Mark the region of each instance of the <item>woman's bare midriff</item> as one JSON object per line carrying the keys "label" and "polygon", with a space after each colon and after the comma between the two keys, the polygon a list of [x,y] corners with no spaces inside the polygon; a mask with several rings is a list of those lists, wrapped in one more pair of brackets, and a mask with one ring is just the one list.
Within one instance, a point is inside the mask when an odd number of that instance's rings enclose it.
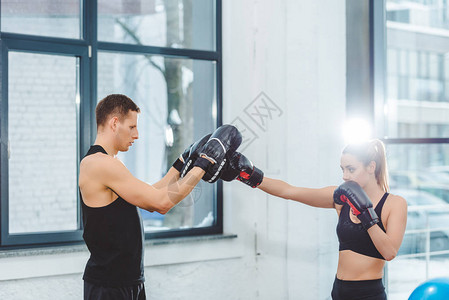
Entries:
{"label": "woman's bare midriff", "polygon": [[383,274],[383,268],[385,264],[385,261],[380,259],[370,257],[354,252],[350,250],[344,250],[339,252],[339,256],[337,274],[337,278],[343,280],[355,281],[358,280],[371,280],[378,279],[382,278]]}

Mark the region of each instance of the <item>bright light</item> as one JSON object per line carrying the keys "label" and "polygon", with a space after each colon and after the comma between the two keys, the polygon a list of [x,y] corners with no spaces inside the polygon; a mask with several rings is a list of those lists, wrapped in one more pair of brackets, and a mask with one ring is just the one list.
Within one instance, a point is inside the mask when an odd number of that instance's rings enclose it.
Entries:
{"label": "bright light", "polygon": [[174,140],[174,136],[172,128],[170,125],[166,125],[165,130],[165,140],[166,146],[171,147],[173,146]]}
{"label": "bright light", "polygon": [[362,142],[371,139],[371,128],[370,124],[366,120],[357,118],[358,119],[349,119],[344,123],[343,128],[343,136],[346,144],[350,144]]}

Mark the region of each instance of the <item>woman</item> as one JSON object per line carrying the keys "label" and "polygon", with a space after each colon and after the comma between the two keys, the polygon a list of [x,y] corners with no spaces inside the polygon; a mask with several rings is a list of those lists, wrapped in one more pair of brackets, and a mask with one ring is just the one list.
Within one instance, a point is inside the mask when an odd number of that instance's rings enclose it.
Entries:
{"label": "woman", "polygon": [[[367,201],[365,209],[373,210],[369,206],[373,206],[379,220],[374,218],[370,224],[363,226],[360,220],[361,216],[352,203],[341,201],[340,196],[334,198],[335,185],[318,189],[297,187],[280,180],[263,177],[263,172],[258,169],[245,157],[239,153],[234,154],[230,162],[230,169],[239,172],[237,179],[251,186],[256,187],[272,195],[286,199],[297,201],[314,207],[331,208],[335,209],[339,217],[337,230],[340,246],[337,272],[332,291],[332,299],[336,300],[365,299],[387,299],[382,282],[383,270],[386,261],[392,260],[396,255],[401,244],[406,227],[407,211],[407,203],[401,196],[389,194],[387,167],[384,143],[376,139],[360,144],[348,145],[343,151],[341,158],[341,166],[344,182],[355,182],[357,187],[362,188],[354,201]],[[338,188],[335,194],[345,188],[346,183]],[[229,176],[229,172],[222,177]]]}

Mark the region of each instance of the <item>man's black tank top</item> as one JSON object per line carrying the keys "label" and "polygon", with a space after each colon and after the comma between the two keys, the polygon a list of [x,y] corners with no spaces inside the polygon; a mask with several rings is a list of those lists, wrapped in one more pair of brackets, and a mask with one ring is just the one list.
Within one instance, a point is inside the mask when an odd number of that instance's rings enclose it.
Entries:
{"label": "man's black tank top", "polygon": [[[350,218],[350,206],[346,203],[342,206],[336,230],[340,245],[339,246],[339,251],[346,250],[350,250],[360,254],[381,259],[385,258],[379,253],[367,232],[360,223],[356,224]],[[389,193],[385,193],[375,208],[375,211],[379,218],[379,223],[377,224],[385,233],[386,231],[381,219],[382,208]]]}
{"label": "man's black tank top", "polygon": [[[144,282],[143,255],[144,252],[143,247],[144,233],[140,213],[137,207],[127,202],[119,196],[116,200],[108,205],[101,207],[92,207],[86,206],[82,200],[82,205],[83,223],[84,229],[83,238],[91,254],[86,266],[83,279],[94,284],[105,286],[126,286],[138,284]],[[103,147],[94,144],[89,150],[86,156],[99,152],[107,154]]]}

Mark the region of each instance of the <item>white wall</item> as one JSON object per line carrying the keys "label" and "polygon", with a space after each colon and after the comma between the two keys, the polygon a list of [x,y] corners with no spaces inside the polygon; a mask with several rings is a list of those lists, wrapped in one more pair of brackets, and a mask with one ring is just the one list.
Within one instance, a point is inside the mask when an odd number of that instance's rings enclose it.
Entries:
{"label": "white wall", "polygon": [[[245,154],[270,177],[283,179],[294,185],[313,187],[340,183],[339,155],[342,145],[340,130],[345,103],[345,1],[254,1],[248,2],[224,1],[223,17],[224,71],[224,120],[231,120],[239,116],[245,116],[244,109],[260,92],[264,92],[284,111],[281,116],[268,121],[268,129],[264,132],[258,129],[251,120],[244,120],[260,136],[246,149]],[[335,274],[338,249],[335,232],[336,216],[335,212],[316,209],[268,196],[259,191],[252,191],[245,186],[232,183],[232,194],[226,193],[227,217],[238,209],[239,216],[228,222],[242,239],[247,240],[248,248],[257,248],[251,252],[262,253],[256,258],[257,278],[255,287],[261,299],[324,299],[328,297]],[[247,255],[255,255],[249,251]]]}
{"label": "white wall", "polygon": [[[286,0],[278,1],[260,0],[248,1],[224,0],[223,5],[223,103],[225,123],[240,118],[259,136],[243,151],[267,176],[285,180],[294,185],[312,187],[336,184],[340,183],[339,153],[343,145],[339,135],[345,107],[345,0],[323,0],[308,1]],[[149,299],[327,299],[335,276],[338,247],[335,234],[336,212],[312,208],[272,197],[237,182],[224,183],[224,218],[225,232],[238,234],[238,238],[148,246],[146,253],[146,283]],[[26,266],[30,266],[29,270],[17,271],[22,259],[11,257],[0,258],[0,291],[0,299],[56,299],[52,296],[56,291],[61,299],[80,299],[82,294],[81,273],[88,253],[72,254],[77,259],[70,265],[64,260],[68,254],[54,255],[53,260],[64,275],[59,276],[45,272],[42,256],[27,257]],[[253,107],[252,102],[262,91],[281,109],[270,119],[266,119],[266,128],[262,129],[244,113]]]}

